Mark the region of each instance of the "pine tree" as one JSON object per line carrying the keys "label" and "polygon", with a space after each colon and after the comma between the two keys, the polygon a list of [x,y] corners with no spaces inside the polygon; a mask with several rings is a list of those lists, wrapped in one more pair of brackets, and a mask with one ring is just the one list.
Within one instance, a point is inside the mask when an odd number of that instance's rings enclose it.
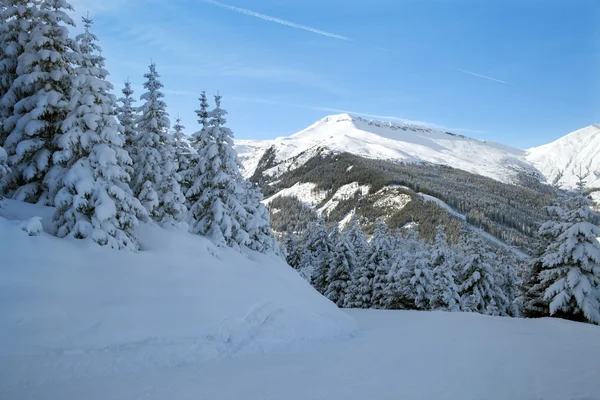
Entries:
{"label": "pine tree", "polygon": [[333,302],[339,307],[343,307],[346,305],[348,296],[348,288],[351,277],[351,271],[356,267],[357,257],[351,245],[347,240],[346,236],[341,234],[336,226],[331,234],[332,249],[329,260],[329,268],[327,272],[327,287],[324,294],[327,298]]}
{"label": "pine tree", "polygon": [[600,220],[600,216],[591,209],[592,203],[590,199],[580,193],[569,197],[562,204],[548,208],[548,212],[554,218],[541,226],[539,234],[553,239],[541,258],[541,270],[539,274],[540,286],[544,291],[543,299],[549,302],[549,311],[551,315],[581,321],[585,320],[600,325],[600,244],[597,239],[600,235],[600,229],[596,225]]}
{"label": "pine tree", "polygon": [[217,95],[215,99],[216,107],[212,113],[208,128],[201,130],[195,139],[195,144],[202,145],[199,149],[197,170],[199,174],[188,192],[188,197],[191,203],[190,222],[190,231],[195,234],[208,236],[219,245],[225,245],[236,248],[247,245],[249,241],[249,234],[243,229],[248,217],[245,206],[240,200],[245,196],[245,184],[240,172],[241,165],[233,148],[233,135],[230,129],[224,127],[226,111],[221,108],[221,96]]}
{"label": "pine tree", "polygon": [[461,310],[491,315],[505,315],[508,307],[508,301],[499,285],[497,277],[495,255],[483,241],[480,237],[477,236],[467,237],[467,243],[463,245],[465,254],[459,265],[461,269],[461,282],[459,290],[461,295]]}
{"label": "pine tree", "polygon": [[433,280],[434,284],[433,295],[431,299],[431,308],[435,310],[458,311],[460,304],[460,297],[456,281],[455,273],[456,259],[454,253],[448,244],[446,235],[443,226],[438,227],[430,259],[433,272]]}
{"label": "pine tree", "polygon": [[72,110],[62,124],[63,133],[57,140],[59,149],[53,156],[55,164],[63,167],[66,172],[62,179],[63,186],[56,196],[55,201],[57,208],[54,218],[57,236],[64,237],[69,236],[80,239],[91,237],[98,244],[120,249],[138,250],[138,245],[133,232],[138,222],[137,216],[144,215],[144,210],[138,200],[134,198],[128,185],[129,177],[125,168],[131,161],[126,151],[122,148],[123,142],[115,116],[115,97],[109,93],[113,87],[106,79],[108,73],[104,68],[104,59],[99,55],[101,50],[97,43],[97,37],[89,31],[92,21],[84,17],[85,33],[77,36],[79,55],[73,78]]}
{"label": "pine tree", "polygon": [[369,269],[373,271],[373,287],[372,292],[371,307],[376,308],[386,308],[387,304],[387,297],[386,295],[389,291],[388,285],[390,284],[388,277],[392,262],[392,258],[391,243],[389,238],[389,234],[387,226],[384,222],[378,221],[375,225],[369,255],[367,262]]}
{"label": "pine tree", "polygon": [[143,76],[148,80],[143,84],[147,92],[142,95],[141,99],[145,102],[140,109],[141,113],[136,122],[138,127],[138,133],[135,144],[134,156],[135,154],[133,189],[134,193],[147,210],[152,219],[162,224],[175,225],[182,221],[186,215],[185,198],[178,183],[177,164],[174,159],[175,155],[172,136],[167,132],[170,124],[166,110],[166,104],[162,99],[165,95],[160,91],[163,86],[159,80],[160,76],[157,72],[155,64],[151,62],[148,73]]}
{"label": "pine tree", "polygon": [[7,25],[2,38],[2,44],[8,57],[3,59],[2,74],[4,92],[0,114],[4,115],[2,136],[12,170],[5,178],[2,185],[14,199],[30,202],[52,205],[54,196],[60,186],[59,180],[62,173],[59,169],[53,171],[52,155],[57,147],[57,138],[62,134],[61,125],[69,110],[71,98],[71,78],[73,74],[73,64],[76,60],[76,45],[68,36],[68,27],[75,25],[66,12],[73,9],[65,0],[45,0],[36,2],[9,0],[8,5],[2,12],[2,17]]}
{"label": "pine tree", "polygon": [[124,88],[122,89],[123,97],[119,98],[118,102],[122,104],[116,108],[117,117],[123,129],[124,141],[124,148],[129,154],[132,159],[136,159],[135,146],[137,131],[136,121],[139,117],[136,106],[134,105],[136,101],[133,96],[134,92],[131,86],[131,83],[128,79],[124,84]]}
{"label": "pine tree", "polygon": [[193,190],[190,190],[201,176],[203,172],[202,168],[204,164],[199,164],[200,158],[199,153],[209,145],[210,139],[208,132],[210,114],[208,110],[209,105],[207,99],[205,91],[202,91],[200,98],[200,109],[195,111],[198,117],[198,123],[202,126],[200,130],[196,132],[191,136],[190,145],[192,149],[187,170],[182,171],[183,179],[188,181],[189,187],[185,193],[187,204],[191,211],[193,204],[197,203],[202,193],[202,189],[198,187]]}

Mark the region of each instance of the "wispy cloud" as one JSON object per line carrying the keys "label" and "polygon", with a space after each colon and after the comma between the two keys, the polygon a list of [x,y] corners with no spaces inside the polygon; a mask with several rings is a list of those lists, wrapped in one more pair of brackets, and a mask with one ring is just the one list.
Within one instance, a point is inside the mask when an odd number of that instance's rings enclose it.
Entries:
{"label": "wispy cloud", "polygon": [[274,17],[263,14],[250,10],[230,5],[213,0],[200,0],[206,3],[211,4],[227,10],[232,11],[276,23],[293,28],[307,31],[313,33],[341,40],[349,41],[353,40],[351,38],[341,35],[325,31],[304,25]]}
{"label": "wispy cloud", "polygon": [[508,84],[507,82],[499,79],[484,75],[480,74],[470,71],[449,66],[448,68],[449,68],[456,71],[474,76],[485,79],[497,82],[503,84]]}

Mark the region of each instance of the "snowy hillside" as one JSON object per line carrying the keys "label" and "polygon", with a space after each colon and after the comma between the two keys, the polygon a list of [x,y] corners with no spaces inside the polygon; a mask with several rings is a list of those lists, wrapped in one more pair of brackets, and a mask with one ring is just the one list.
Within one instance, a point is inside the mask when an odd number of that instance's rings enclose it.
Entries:
{"label": "snowy hillside", "polygon": [[[98,400],[129,400],[134,399],[157,400],[253,400],[274,399],[297,400],[362,400],[366,399],[479,400],[533,400],[597,399],[600,388],[598,376],[598,358],[600,354],[599,327],[555,319],[524,320],[459,313],[364,310],[349,310],[349,314],[358,320],[360,333],[351,339],[312,345],[299,351],[286,351],[184,365],[174,368],[123,373],[117,370],[89,371],[88,379],[70,380],[59,370],[47,369],[44,377],[32,377],[28,385],[12,390],[0,390],[0,398],[15,400],[58,400],[75,399]],[[55,356],[64,368],[79,357],[94,361],[94,354],[63,354]],[[109,349],[128,358],[132,349],[124,348]]]}
{"label": "snowy hillside", "polygon": [[169,231],[143,223],[137,232],[143,250],[138,253],[108,250],[88,241],[59,239],[46,233],[34,237],[21,230],[22,220],[39,215],[45,226],[50,220],[53,209],[7,200],[8,207],[0,211],[0,294],[0,333],[0,399],[16,398],[2,393],[30,382],[42,382],[50,374],[61,381],[109,371],[122,373],[151,368],[167,368],[205,360],[300,346],[310,342],[351,336],[355,328],[354,321],[319,294],[292,269],[278,258],[250,252],[246,256],[228,248],[217,248],[207,239],[178,231]]}
{"label": "snowy hillside", "polygon": [[422,161],[450,166],[505,182],[512,182],[519,170],[534,174],[537,173],[526,160],[524,151],[492,142],[483,141],[415,125],[373,121],[345,114],[327,116],[294,135],[265,141],[237,141],[236,146],[246,170],[246,176],[252,176],[265,150],[271,146],[277,151],[274,163],[281,165],[271,168],[267,173],[276,175],[288,169],[297,167],[310,158],[319,150],[323,149],[338,153],[345,152],[369,158],[411,162]]}
{"label": "snowy hillside", "polygon": [[588,187],[600,187],[600,125],[592,125],[571,133],[551,143],[528,150],[527,159],[546,176],[549,182],[553,182],[560,175],[558,183],[567,188],[573,188],[578,180],[576,175],[589,172],[589,176],[587,179]]}

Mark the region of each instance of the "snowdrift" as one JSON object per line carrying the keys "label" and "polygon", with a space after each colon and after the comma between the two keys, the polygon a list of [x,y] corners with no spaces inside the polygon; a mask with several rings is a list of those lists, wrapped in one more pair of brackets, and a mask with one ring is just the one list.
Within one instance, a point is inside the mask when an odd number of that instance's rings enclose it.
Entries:
{"label": "snowdrift", "polygon": [[[44,232],[37,236],[29,236],[23,229],[22,221],[39,215],[47,232],[53,209],[7,201],[7,207],[0,211],[0,330],[2,337],[0,344],[0,386],[25,383],[52,369],[55,376],[75,377],[106,370],[125,371],[149,367],[171,367],[204,360],[250,353],[264,353],[284,347],[289,348],[307,341],[321,341],[354,335],[355,321],[318,293],[281,259],[251,252],[242,254],[230,249],[216,248],[208,239],[143,223],[137,232],[143,251],[136,253],[106,249],[85,241],[58,239]],[[58,361],[68,355],[69,363]]]}

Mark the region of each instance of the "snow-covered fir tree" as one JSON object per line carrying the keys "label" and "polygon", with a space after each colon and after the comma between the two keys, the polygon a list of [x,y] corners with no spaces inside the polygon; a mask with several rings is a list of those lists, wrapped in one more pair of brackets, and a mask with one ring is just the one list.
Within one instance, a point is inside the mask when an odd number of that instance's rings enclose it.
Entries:
{"label": "snow-covered fir tree", "polygon": [[104,60],[100,54],[101,50],[97,43],[97,38],[89,30],[93,21],[84,17],[85,32],[77,36],[79,55],[72,79],[72,108],[62,125],[62,134],[57,139],[59,150],[53,154],[54,163],[64,168],[65,173],[61,180],[62,186],[55,198],[56,210],[54,217],[57,236],[62,237],[68,236],[80,239],[91,238],[98,244],[120,249],[125,248],[137,251],[138,245],[133,232],[138,222],[137,217],[144,215],[144,209],[128,187],[129,176],[124,168],[132,162],[127,153],[123,148],[123,140],[115,116],[115,97],[109,93],[113,87],[106,79],[108,74],[104,67]]}
{"label": "snow-covered fir tree", "polygon": [[259,187],[247,180],[243,180],[243,184],[245,188],[241,199],[247,214],[247,217],[243,224],[243,229],[248,233],[248,241],[245,245],[250,249],[264,253],[270,253],[279,254],[279,247],[270,226],[270,214],[266,207],[262,204],[263,196]]}
{"label": "snow-covered fir tree", "polygon": [[460,272],[460,285],[459,289],[461,296],[461,310],[491,315],[506,315],[508,305],[508,301],[499,284],[497,276],[497,267],[496,256],[483,241],[479,236],[469,236],[463,244],[464,255],[459,264]]}
{"label": "snow-covered fir tree", "polygon": [[193,183],[193,174],[191,171],[191,159],[194,155],[193,150],[189,144],[185,139],[185,135],[184,132],[185,128],[182,124],[181,119],[178,115],[173,126],[173,137],[174,141],[175,157],[178,167],[181,190],[185,195]]}
{"label": "snow-covered fir tree", "polygon": [[162,224],[175,225],[184,220],[187,211],[185,205],[185,197],[180,188],[173,139],[168,131],[170,123],[166,109],[166,104],[163,100],[164,94],[160,91],[163,86],[159,79],[155,63],[150,63],[149,72],[144,75],[147,80],[144,84],[144,88],[148,91],[140,97],[145,102],[140,109],[141,114],[136,121],[138,133],[135,143],[134,158],[134,170],[133,189],[134,193],[144,206],[153,220]]}
{"label": "snow-covered fir tree", "polygon": [[549,208],[548,212],[553,219],[543,224],[540,229],[540,235],[551,238],[550,244],[541,257],[537,266],[541,269],[539,273],[539,284],[544,293],[543,299],[549,302],[549,313],[559,317],[576,320],[585,320],[600,325],[600,244],[597,239],[600,235],[600,228],[596,225],[600,220],[600,215],[591,210],[592,201],[580,192],[566,198],[563,203]]}
{"label": "snow-covered fir tree", "polygon": [[375,265],[368,262],[370,251],[370,245],[366,239],[364,233],[358,224],[358,219],[353,219],[352,225],[347,232],[348,240],[353,243],[354,249],[360,251],[360,253],[357,252],[357,267],[352,271],[350,284],[349,285],[347,299],[347,307],[354,308],[370,308],[372,304],[373,290],[373,280],[375,273]]}
{"label": "snow-covered fir tree", "polygon": [[284,252],[287,264],[296,270],[300,270],[302,253],[304,252],[302,245],[299,240],[298,235],[294,232],[290,232],[284,236],[281,240],[281,247]]}
{"label": "snow-covered fir tree", "polygon": [[351,274],[357,265],[357,257],[355,252],[346,235],[341,234],[335,226],[330,238],[333,245],[329,259],[329,266],[326,279],[327,287],[324,294],[326,297],[340,307],[342,307],[347,303],[349,283],[351,279]]}
{"label": "snow-covered fir tree", "polygon": [[522,306],[519,299],[518,293],[519,289],[522,285],[521,279],[517,274],[517,265],[519,264],[512,254],[503,254],[496,250],[497,260],[498,260],[497,273],[499,284],[507,300],[507,307],[506,312],[511,316],[516,317],[520,316]]}
{"label": "snow-covered fir tree", "polygon": [[371,302],[371,307],[376,308],[386,308],[387,301],[386,296],[388,290],[389,281],[388,276],[392,262],[392,248],[387,225],[382,221],[377,221],[375,225],[367,262],[369,269],[373,271],[372,295]]}
{"label": "snow-covered fir tree", "polygon": [[549,302],[544,299],[545,290],[541,283],[541,279],[540,274],[542,270],[543,261],[541,257],[543,252],[536,257],[533,257],[527,264],[522,286],[520,287],[521,295],[519,299],[521,310],[524,317],[531,318],[538,318],[550,316],[549,306]]}
{"label": "snow-covered fir tree", "polygon": [[24,201],[52,205],[54,196],[60,185],[61,170],[53,169],[52,155],[56,149],[58,136],[62,134],[61,125],[70,109],[71,95],[71,78],[73,74],[73,63],[76,59],[75,42],[68,37],[68,27],[75,25],[67,13],[73,8],[64,0],[45,0],[37,2],[10,0],[2,11],[2,20],[7,24],[1,40],[7,58],[3,58],[2,77],[5,92],[1,100],[2,106],[4,147],[8,154],[12,172],[3,179],[2,187],[12,198]]}
{"label": "snow-covered fir tree", "polygon": [[134,91],[131,86],[131,82],[128,80],[124,82],[124,87],[122,90],[123,96],[117,100],[120,104],[116,109],[118,120],[123,128],[124,142],[124,148],[129,154],[132,159],[136,159],[135,151],[136,147],[135,144],[137,133],[136,121],[139,116],[137,112],[137,107],[135,107],[136,99],[133,97]]}
{"label": "snow-covered fir tree", "polygon": [[360,225],[359,218],[355,216],[351,220],[347,228],[343,232],[343,234],[348,242],[349,242],[357,257],[356,262],[356,267],[365,264],[369,248],[369,244],[365,234]]}
{"label": "snow-covered fir tree", "polygon": [[249,234],[243,229],[248,219],[248,213],[242,200],[247,189],[240,171],[241,166],[233,146],[233,135],[230,129],[224,126],[226,111],[221,108],[221,96],[217,95],[215,99],[215,108],[211,114],[211,118],[206,129],[202,129],[194,138],[194,144],[198,146],[198,164],[196,168],[197,173],[195,181],[188,191],[187,196],[191,204],[190,215],[190,231],[195,234],[208,236],[217,244],[237,248],[249,244]]}
{"label": "snow-covered fir tree", "polygon": [[314,288],[323,295],[327,289],[327,279],[331,254],[334,247],[324,222],[321,218],[317,221],[310,224],[304,234],[304,253],[301,263],[301,275],[310,277],[310,281]]}
{"label": "snow-covered fir tree", "polygon": [[458,311],[460,306],[460,297],[458,287],[456,284],[456,275],[455,271],[456,263],[456,257],[453,251],[448,244],[446,235],[443,226],[438,227],[432,250],[430,255],[431,267],[433,271],[433,285],[434,283],[433,295],[431,299],[431,309],[435,310]]}
{"label": "snow-covered fir tree", "polygon": [[[0,180],[10,172],[10,170],[8,166],[8,159],[7,154],[3,147],[0,146]],[[4,204],[4,199],[0,191],[0,209],[3,208]]]}

